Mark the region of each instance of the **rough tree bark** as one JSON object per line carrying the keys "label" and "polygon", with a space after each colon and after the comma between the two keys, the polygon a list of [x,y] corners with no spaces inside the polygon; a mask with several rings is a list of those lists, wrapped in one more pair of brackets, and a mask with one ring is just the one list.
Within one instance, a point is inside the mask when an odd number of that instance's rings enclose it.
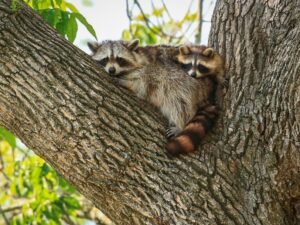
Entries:
{"label": "rough tree bark", "polygon": [[224,112],[215,129],[207,138],[197,153],[177,158],[168,158],[164,151],[164,121],[152,108],[135,98],[125,90],[118,89],[105,74],[88,56],[61,38],[34,13],[24,5],[16,12],[10,11],[10,0],[0,0],[0,123],[16,134],[22,141],[50,164],[98,207],[118,224],[204,224],[208,225],[219,224],[233,225],[246,224],[253,225],[298,224],[300,215],[300,155],[299,151],[300,111],[299,87],[300,83],[300,6],[298,0],[266,1],[251,0],[247,1],[236,0],[218,1],[214,15],[210,42],[226,56],[230,84],[224,99]]}

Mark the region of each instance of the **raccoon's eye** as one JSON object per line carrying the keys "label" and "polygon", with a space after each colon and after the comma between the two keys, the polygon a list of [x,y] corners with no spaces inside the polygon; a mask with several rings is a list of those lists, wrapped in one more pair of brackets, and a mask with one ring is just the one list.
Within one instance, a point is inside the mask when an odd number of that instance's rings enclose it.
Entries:
{"label": "raccoon's eye", "polygon": [[119,57],[117,57],[116,60],[120,67],[123,67],[129,65],[129,62],[123,58]]}
{"label": "raccoon's eye", "polygon": [[209,68],[206,67],[200,64],[197,66],[197,70],[198,69],[200,73],[208,73],[210,71]]}
{"label": "raccoon's eye", "polygon": [[105,58],[104,58],[98,61],[100,64],[100,65],[105,66],[106,65],[108,61],[108,57],[107,57]]}
{"label": "raccoon's eye", "polygon": [[187,63],[189,64],[182,64],[182,66],[184,70],[188,70],[192,69],[192,63]]}

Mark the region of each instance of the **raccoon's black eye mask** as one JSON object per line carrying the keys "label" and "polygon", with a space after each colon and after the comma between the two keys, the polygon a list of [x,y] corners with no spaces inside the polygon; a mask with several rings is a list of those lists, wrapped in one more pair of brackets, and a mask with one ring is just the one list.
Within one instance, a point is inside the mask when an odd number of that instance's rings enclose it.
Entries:
{"label": "raccoon's black eye mask", "polygon": [[197,70],[198,69],[200,73],[209,73],[210,72],[209,68],[206,67],[200,64],[197,66]]}
{"label": "raccoon's black eye mask", "polygon": [[109,60],[107,56],[106,58],[104,58],[98,61],[99,64],[103,66],[104,66],[109,62],[107,61]]}
{"label": "raccoon's black eye mask", "polygon": [[128,66],[130,63],[125,59],[120,57],[116,57],[116,60],[119,66],[122,67]]}
{"label": "raccoon's black eye mask", "polygon": [[187,71],[192,69],[192,63],[187,63],[189,64],[182,64],[182,68]]}

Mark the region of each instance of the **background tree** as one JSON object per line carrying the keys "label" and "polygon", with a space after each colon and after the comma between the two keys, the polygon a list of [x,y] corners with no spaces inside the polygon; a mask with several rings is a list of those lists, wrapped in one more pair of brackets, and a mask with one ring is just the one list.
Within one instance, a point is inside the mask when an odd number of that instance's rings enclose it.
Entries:
{"label": "background tree", "polygon": [[[129,224],[297,224],[299,220],[299,179],[299,59],[300,43],[299,1],[258,1],[218,1],[214,16],[211,43],[226,56],[230,85],[224,100],[224,113],[214,132],[202,145],[201,152],[177,158],[168,158],[162,150],[164,145],[164,128],[161,117],[125,90],[120,89],[84,54],[59,37],[28,9],[24,7],[16,13],[9,10],[10,1],[6,0],[0,10],[0,51],[1,55],[0,80],[0,122],[15,133],[70,181],[100,208],[118,223]],[[18,39],[18,33],[22,31],[22,40]],[[68,61],[63,60],[68,55]]]}

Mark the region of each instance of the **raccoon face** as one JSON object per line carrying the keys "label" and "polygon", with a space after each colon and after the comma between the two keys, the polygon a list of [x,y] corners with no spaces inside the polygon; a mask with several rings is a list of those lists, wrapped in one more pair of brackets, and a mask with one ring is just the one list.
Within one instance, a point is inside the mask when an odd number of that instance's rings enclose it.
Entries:
{"label": "raccoon face", "polygon": [[136,54],[133,52],[138,48],[139,40],[135,40],[131,42],[117,41],[105,41],[101,43],[87,43],[92,52],[92,58],[100,64],[110,76],[120,76],[125,75],[130,72],[140,67],[136,58]]}
{"label": "raccoon face", "polygon": [[181,64],[183,68],[188,74],[189,75],[193,77],[198,78],[213,74],[220,72],[219,71],[222,67],[222,60],[220,56],[211,48],[208,48],[204,46],[183,46],[179,47],[179,53],[177,56],[177,61]]}

